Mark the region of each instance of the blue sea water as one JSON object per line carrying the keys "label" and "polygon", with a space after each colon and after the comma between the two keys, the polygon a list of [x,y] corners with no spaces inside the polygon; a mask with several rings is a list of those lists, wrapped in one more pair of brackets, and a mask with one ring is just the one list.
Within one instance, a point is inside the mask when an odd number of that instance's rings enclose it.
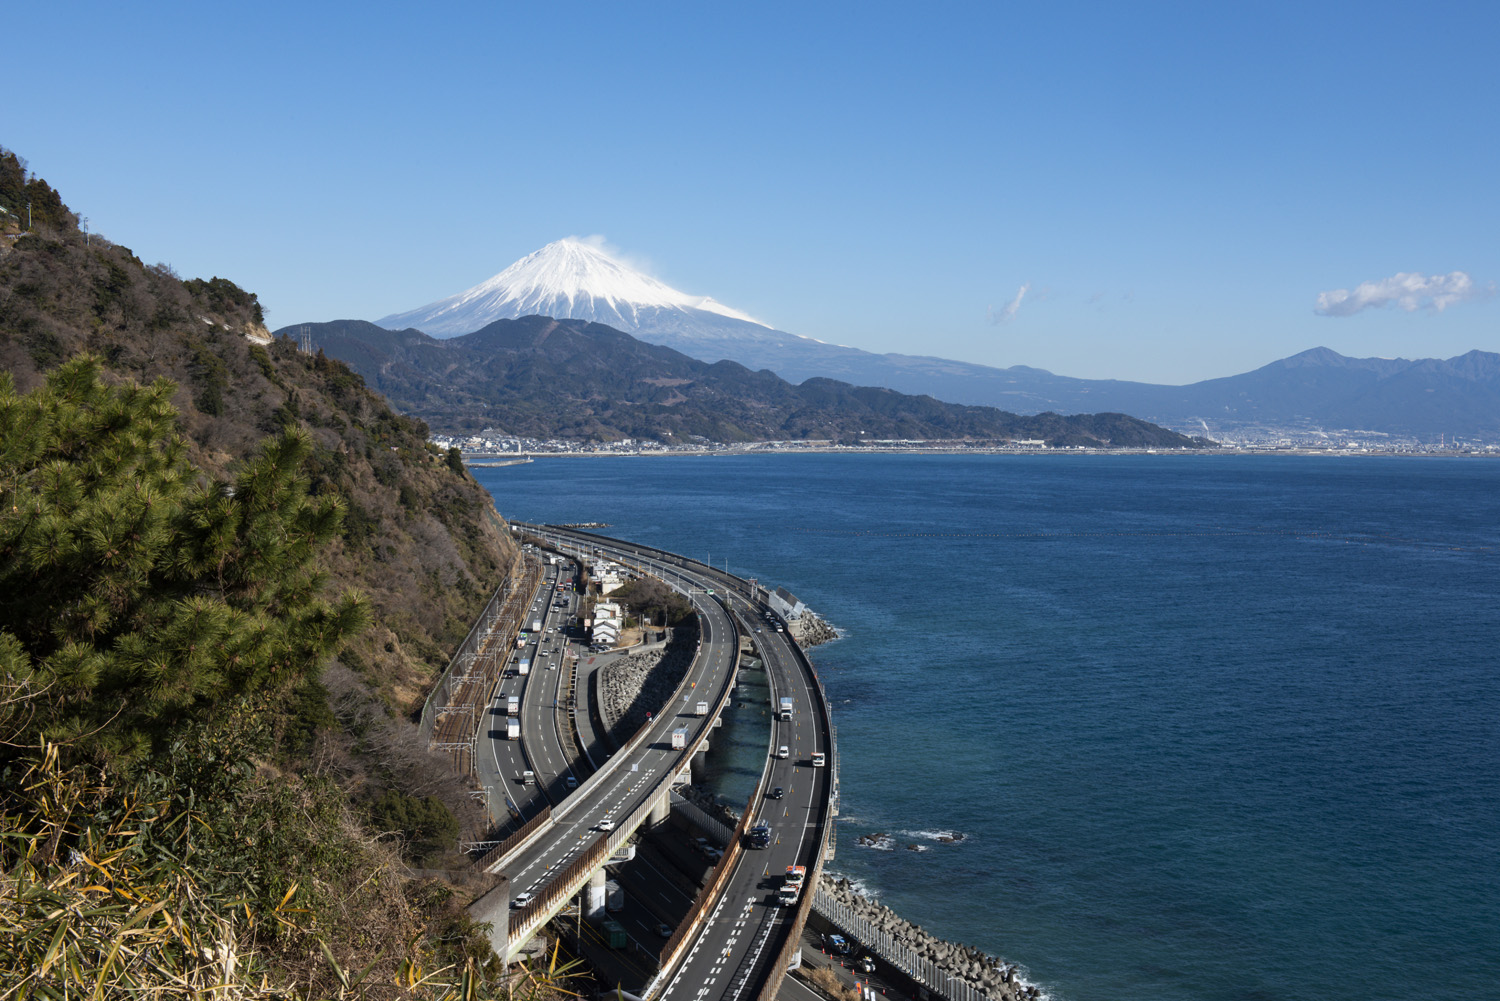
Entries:
{"label": "blue sea water", "polygon": [[[836,711],[843,797],[836,869],[930,931],[1018,961],[1058,1001],[1500,998],[1500,462],[1456,459],[1205,456],[795,456],[545,459],[523,466],[475,470],[506,517],[552,522],[609,521],[609,531],[785,586],[846,633],[812,653]],[[857,846],[866,834],[888,834],[889,851]]]}

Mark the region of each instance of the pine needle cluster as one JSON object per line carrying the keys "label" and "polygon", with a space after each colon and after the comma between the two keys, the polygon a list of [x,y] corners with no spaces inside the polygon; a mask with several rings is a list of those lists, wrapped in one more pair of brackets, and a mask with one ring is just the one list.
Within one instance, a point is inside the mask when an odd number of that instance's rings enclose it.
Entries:
{"label": "pine needle cluster", "polygon": [[0,373],[0,602],[0,669],[32,697],[14,736],[33,744],[43,738],[126,758],[141,757],[174,725],[229,699],[296,682],[367,622],[366,608],[356,593],[327,601],[315,554],[338,533],[343,510],[337,496],[309,497],[301,470],[312,449],[307,433],[294,428],[268,440],[229,482],[198,475],[188,463],[165,379],[148,386],[109,387],[100,380],[98,361],[86,357],[64,363],[39,390],[20,396]]}

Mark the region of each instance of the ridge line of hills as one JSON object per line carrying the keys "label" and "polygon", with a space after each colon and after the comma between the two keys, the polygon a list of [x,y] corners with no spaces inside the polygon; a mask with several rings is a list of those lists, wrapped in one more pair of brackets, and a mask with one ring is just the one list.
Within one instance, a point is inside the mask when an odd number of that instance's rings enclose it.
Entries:
{"label": "ridge line of hills", "polygon": [[388,329],[419,329],[438,339],[471,334],[496,320],[536,315],[601,323],[708,363],[731,359],[754,371],[768,370],[795,384],[822,377],[860,386],[877,386],[969,406],[991,406],[1020,414],[1122,412],[1181,432],[1253,440],[1292,434],[1315,437],[1362,432],[1432,442],[1445,435],[1500,440],[1500,355],[1476,350],[1451,359],[1353,359],[1319,347],[1244,373],[1177,386],[1108,379],[1079,379],[1020,364],[1004,368],[925,355],[879,354],[775,329],[707,297],[679,292],[588,241],[565,239],[548,244],[475,287],[425,306],[379,319],[377,324]]}
{"label": "ridge line of hills", "polygon": [[415,329],[391,330],[358,319],[294,325],[277,331],[290,336],[305,331],[319,350],[349,365],[397,406],[447,433],[467,433],[494,426],[521,437],[607,441],[628,438],[674,443],[785,440],[831,440],[844,443],[894,439],[1045,440],[1051,447],[1202,448],[1216,446],[1120,413],[1019,416],[988,406],[969,406],[816,376],[795,386],[769,370],[753,371],[735,361],[705,362],[599,323],[530,316],[496,321],[473,333],[439,340]]}

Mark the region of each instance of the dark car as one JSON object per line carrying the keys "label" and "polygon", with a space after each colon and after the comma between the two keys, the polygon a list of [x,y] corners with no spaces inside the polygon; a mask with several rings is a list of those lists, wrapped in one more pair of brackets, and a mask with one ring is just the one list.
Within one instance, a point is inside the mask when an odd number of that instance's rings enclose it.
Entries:
{"label": "dark car", "polygon": [[774,787],[769,794],[769,798],[776,800],[782,799],[784,796],[784,789],[781,787]]}

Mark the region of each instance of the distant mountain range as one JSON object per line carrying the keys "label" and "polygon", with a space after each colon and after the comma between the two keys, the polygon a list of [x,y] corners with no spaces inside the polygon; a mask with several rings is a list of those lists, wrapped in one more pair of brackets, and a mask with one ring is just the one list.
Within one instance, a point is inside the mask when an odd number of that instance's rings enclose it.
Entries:
{"label": "distant mountain range", "polygon": [[1263,432],[1371,432],[1433,439],[1441,434],[1500,439],[1500,355],[1477,351],[1449,360],[1353,359],[1320,347],[1243,374],[1181,386],[1072,378],[1025,366],[999,368],[926,356],[871,353],[777,330],[710,298],[682,293],[634,269],[588,241],[560,240],[544,247],[474,288],[423,308],[383,318],[378,324],[389,329],[417,328],[439,339],[469,333],[498,320],[538,315],[602,323],[706,362],[731,359],[753,370],[768,369],[792,383],[823,377],[861,386],[877,386],[961,404],[995,407],[1020,414],[1121,412],[1181,431],[1229,435]]}
{"label": "distant mountain range", "polygon": [[949,404],[927,397],[815,378],[794,386],[769,371],[754,372],[733,361],[704,362],[601,324],[530,316],[515,320],[498,320],[471,334],[440,340],[414,329],[392,331],[364,321],[348,320],[283,328],[279,333],[296,336],[305,329],[318,350],[349,365],[397,406],[445,432],[477,431],[491,426],[524,437],[597,440],[644,439],[668,442],[830,439],[847,443],[908,439],[1041,439],[1054,446],[1150,447],[1161,448],[1203,447],[1211,445],[1121,414],[1016,416],[993,408]]}

